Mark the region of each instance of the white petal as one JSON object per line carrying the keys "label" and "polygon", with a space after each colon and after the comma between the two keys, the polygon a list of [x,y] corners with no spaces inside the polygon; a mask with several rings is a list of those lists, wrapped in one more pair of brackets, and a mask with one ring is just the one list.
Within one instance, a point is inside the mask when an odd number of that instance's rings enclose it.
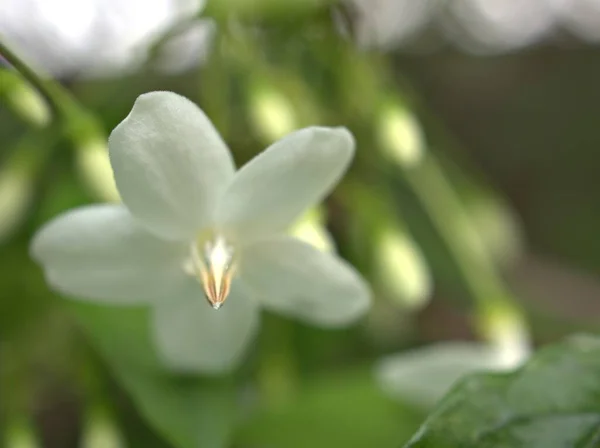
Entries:
{"label": "white petal", "polygon": [[246,294],[239,280],[233,282],[228,299],[219,310],[214,310],[203,296],[198,284],[191,281],[185,296],[171,303],[164,303],[155,307],[153,315],[155,337],[160,356],[165,364],[174,371],[187,372],[219,373],[233,368],[240,361],[245,349],[253,338],[258,328],[259,318],[259,308],[255,300]]}
{"label": "white petal", "polygon": [[76,298],[112,303],[139,303],[169,297],[186,278],[182,265],[187,250],[184,244],[169,242],[158,239],[137,224],[123,205],[96,205],[79,208],[61,215],[44,226],[36,235],[31,246],[31,256],[43,265],[47,280],[54,289]]}
{"label": "white petal", "polygon": [[350,265],[333,255],[322,252],[307,244],[290,237],[280,237],[247,246],[241,254],[239,275],[266,308],[322,326],[335,327],[349,324],[363,315],[370,305],[370,294],[369,289],[360,276]]}
{"label": "white petal", "polygon": [[109,152],[117,186],[124,202],[135,217],[157,235],[172,239],[190,237],[212,222],[216,202],[233,177],[234,167],[229,150],[205,114],[190,100],[171,92],[152,92],[139,96],[131,112],[113,131],[109,139]]}
{"label": "white petal", "polygon": [[465,375],[480,371],[499,371],[509,369],[515,365],[506,365],[502,350],[482,343],[460,342],[445,342],[391,356],[380,362],[375,372],[382,387],[391,395],[425,407],[431,407],[448,392],[455,382]]}
{"label": "white petal", "polygon": [[236,175],[217,211],[218,221],[223,228],[236,239],[251,240],[285,230],[308,208],[321,200],[339,180],[348,167],[354,152],[354,140],[349,131],[343,128],[333,128],[311,127],[293,133],[274,144],[243,167]]}

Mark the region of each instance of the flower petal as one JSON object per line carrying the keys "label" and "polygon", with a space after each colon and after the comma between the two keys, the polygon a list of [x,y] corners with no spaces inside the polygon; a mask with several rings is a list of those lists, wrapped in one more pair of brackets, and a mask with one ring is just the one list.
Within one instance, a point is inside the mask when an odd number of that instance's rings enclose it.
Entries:
{"label": "flower petal", "polygon": [[495,371],[508,370],[517,364],[507,364],[502,350],[490,345],[470,342],[445,342],[391,356],[381,361],[377,367],[376,374],[381,385],[390,395],[400,398],[424,407],[431,407],[448,392],[452,385],[462,377],[471,373],[488,370]]}
{"label": "flower petal", "polygon": [[171,239],[188,238],[212,222],[215,203],[231,180],[235,170],[230,152],[218,133],[204,113],[190,100],[171,92],[152,92],[140,96],[136,101],[131,112],[112,132],[109,139],[109,152],[117,186],[124,202],[134,216],[150,230],[160,236]]}
{"label": "flower petal", "polygon": [[218,311],[213,309],[204,298],[198,284],[191,281],[186,294],[174,303],[163,303],[154,308],[153,316],[155,337],[160,356],[165,364],[173,370],[181,372],[191,372],[218,373],[231,369],[240,361],[245,349],[255,334],[259,324],[259,308],[257,302],[247,295],[240,281],[236,280],[232,285],[228,299]]}
{"label": "flower petal", "polygon": [[123,205],[95,205],[75,209],[56,218],[44,226],[35,236],[31,246],[32,257],[43,265],[48,283],[55,289],[65,294],[79,298],[110,303],[132,304],[167,298],[187,277],[182,267],[187,249],[184,244],[160,240],[139,226]]}
{"label": "flower petal", "polygon": [[228,189],[217,211],[217,220],[223,228],[237,239],[252,240],[285,230],[309,207],[320,201],[339,180],[348,167],[354,152],[354,139],[348,130],[341,128],[310,127],[293,133],[275,143],[248,163],[237,173]]}
{"label": "flower petal", "polygon": [[266,308],[322,326],[335,327],[346,325],[362,316],[367,310],[370,304],[370,290],[359,275],[349,264],[333,255],[322,252],[307,244],[292,238],[283,236],[250,245],[241,253],[239,275]]}

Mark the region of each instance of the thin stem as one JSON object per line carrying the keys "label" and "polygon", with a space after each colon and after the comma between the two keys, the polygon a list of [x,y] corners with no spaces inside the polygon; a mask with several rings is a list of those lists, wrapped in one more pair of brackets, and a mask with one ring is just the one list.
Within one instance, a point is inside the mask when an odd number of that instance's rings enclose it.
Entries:
{"label": "thin stem", "polygon": [[[405,170],[405,178],[410,188],[453,257],[466,285],[476,300],[488,300],[490,293],[504,293],[504,287],[497,277],[491,261],[483,251],[476,251],[480,243],[477,233],[463,209],[450,184],[445,178],[435,159],[430,155],[419,170]],[[465,245],[465,239],[460,236],[465,237],[472,248],[468,249]],[[456,235],[457,229],[464,235]]]}
{"label": "thin stem", "polygon": [[[507,332],[514,331],[526,339],[528,332],[521,308],[498,274],[477,233],[454,191],[434,157],[429,155],[420,168],[413,170],[404,170],[404,178],[451,255],[467,288],[477,305],[476,314],[477,328],[483,338],[496,342],[500,335],[489,326],[490,318],[501,315],[501,319],[510,320],[510,325],[503,326]],[[458,230],[467,240],[456,236]],[[509,338],[515,335],[505,334]]]}
{"label": "thin stem", "polygon": [[292,330],[290,324],[275,316],[265,316],[263,323],[261,350],[258,372],[258,379],[263,399],[270,407],[277,407],[286,403],[292,398],[296,391],[296,385],[297,374],[295,361],[292,348]]}
{"label": "thin stem", "polygon": [[37,73],[31,68],[14,52],[0,41],[0,53],[31,86],[36,89],[48,103],[59,126],[57,128],[59,133],[69,139],[72,143],[74,148],[82,149],[90,145],[90,142],[105,142],[106,139],[101,125],[94,115],[86,110],[68,91],[50,77],[45,78]]}
{"label": "thin stem", "polygon": [[12,50],[0,40],[0,53],[32,86],[36,88],[49,104],[56,118],[65,118],[70,115],[73,111],[78,109],[77,105],[67,92],[61,86],[50,79],[45,79],[39,75],[31,68]]}

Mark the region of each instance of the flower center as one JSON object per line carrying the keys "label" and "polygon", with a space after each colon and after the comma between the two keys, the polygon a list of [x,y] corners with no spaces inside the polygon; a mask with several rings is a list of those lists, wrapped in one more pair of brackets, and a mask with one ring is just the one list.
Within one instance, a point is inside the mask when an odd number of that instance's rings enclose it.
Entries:
{"label": "flower center", "polygon": [[201,283],[207,300],[214,309],[218,310],[226,300],[230,290],[231,281],[235,271],[234,249],[221,236],[217,236],[210,239],[200,240],[191,246],[191,260],[194,274]]}

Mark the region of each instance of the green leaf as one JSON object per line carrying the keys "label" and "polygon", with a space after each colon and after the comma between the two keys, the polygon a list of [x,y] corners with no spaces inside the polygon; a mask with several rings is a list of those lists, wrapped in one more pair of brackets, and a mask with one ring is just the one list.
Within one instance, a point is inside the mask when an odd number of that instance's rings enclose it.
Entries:
{"label": "green leaf", "polygon": [[405,448],[505,448],[516,447],[539,448],[591,448],[600,446],[600,337],[580,336],[542,350],[523,367],[511,374],[484,374],[471,376],[462,381],[445,397]]}
{"label": "green leaf", "polygon": [[342,447],[346,448],[391,447],[398,443],[398,434],[406,440],[417,427],[422,415],[419,411],[401,404],[390,398],[376,386],[371,370],[366,369],[353,372],[342,372],[312,381],[299,390],[296,398],[285,404],[265,409],[255,415],[247,422],[238,435],[237,441],[240,446],[301,448],[323,448]]}
{"label": "green leaf", "polygon": [[151,339],[151,330],[148,324],[148,309],[140,308],[99,306],[80,303],[70,303],[69,306],[91,340],[113,371],[116,377],[128,392],[143,417],[174,446],[180,448],[218,448],[226,446],[232,430],[235,414],[234,391],[228,381],[186,376],[176,376],[165,371],[156,357]]}

